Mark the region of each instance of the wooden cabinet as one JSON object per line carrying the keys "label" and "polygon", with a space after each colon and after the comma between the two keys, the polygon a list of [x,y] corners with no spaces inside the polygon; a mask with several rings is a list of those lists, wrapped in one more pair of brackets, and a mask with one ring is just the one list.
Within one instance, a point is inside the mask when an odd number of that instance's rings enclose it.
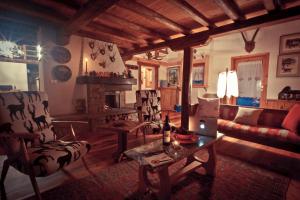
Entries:
{"label": "wooden cabinet", "polygon": [[179,88],[175,87],[169,87],[165,88],[160,88],[161,96],[161,109],[164,110],[174,110],[174,106],[179,103]]}

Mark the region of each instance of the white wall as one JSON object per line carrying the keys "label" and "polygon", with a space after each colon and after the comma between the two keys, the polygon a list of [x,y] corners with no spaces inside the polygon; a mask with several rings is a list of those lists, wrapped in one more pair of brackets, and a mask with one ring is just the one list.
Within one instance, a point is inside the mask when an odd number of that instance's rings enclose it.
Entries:
{"label": "white wall", "polygon": [[[256,41],[256,46],[253,52],[249,54],[244,50],[244,42],[240,33],[233,34],[226,36],[214,39],[212,43],[212,47],[210,52],[211,58],[210,56],[209,83],[208,92],[215,92],[217,87],[217,74],[222,71],[226,70],[226,67],[230,68],[231,64],[231,57],[245,55],[257,54],[258,53],[270,53],[269,64],[268,82],[267,95],[267,99],[278,99],[278,93],[286,86],[291,86],[292,89],[300,90],[300,77],[276,77],[277,60],[279,53],[279,46],[280,36],[293,33],[300,32],[300,20],[290,22],[273,26],[263,28],[259,31],[255,41]],[[248,38],[252,37],[253,33],[256,30],[247,31]]]}
{"label": "white wall", "polygon": [[[118,50],[117,46],[113,44],[113,49],[112,51],[108,50],[107,45],[111,44],[100,41],[92,40],[94,39],[85,38],[84,41],[84,51],[83,55],[84,61],[83,59],[84,68],[83,68],[85,72],[85,58],[89,59],[88,60],[88,71],[105,72],[111,72],[118,73],[122,74],[125,70],[125,66],[123,61]],[[104,49],[106,54],[102,55],[102,54],[98,52],[98,48]],[[94,52],[96,56],[95,60],[92,60],[91,56]],[[92,49],[89,44],[90,42],[94,42],[94,48]],[[115,60],[113,63],[110,59],[110,56],[115,58]],[[103,67],[98,63],[105,63],[105,67]]]}
{"label": "white wall", "polygon": [[[280,36],[283,35],[300,32],[300,20],[293,21],[271,26],[261,28],[255,39],[256,45],[255,49],[250,54],[245,51],[243,38],[240,33],[236,33],[216,38],[211,41],[208,46],[197,48],[196,59],[200,57],[202,54],[209,55],[209,67],[208,84],[207,93],[216,93],[218,72],[219,73],[231,67],[231,57],[256,54],[261,53],[270,53],[269,66],[267,96],[268,99],[278,99],[278,93],[286,86],[291,86],[292,89],[296,90],[300,90],[300,77],[276,77],[277,61],[279,53],[279,46]],[[192,88],[191,97],[191,102],[193,103],[197,102],[197,96],[202,96],[206,91],[202,88]],[[247,38],[251,38],[255,30],[254,29],[246,32]],[[176,52],[173,52],[169,59],[174,61]],[[177,52],[178,59],[182,59],[182,52]]]}
{"label": "white wall", "polygon": [[23,63],[2,62],[1,62],[0,63],[0,85],[12,85],[13,87],[15,86],[17,90],[28,91],[27,72],[27,65]]}
{"label": "white wall", "polygon": [[[85,63],[84,58],[87,57],[88,59],[88,71],[94,70],[98,72],[102,71],[120,73],[124,71],[125,67],[123,62],[121,59],[118,49],[114,45],[114,49],[116,61],[112,63],[107,62],[106,68],[100,67],[97,63],[104,60],[109,60],[108,53],[105,54],[105,56],[99,55],[95,61],[92,61],[90,57],[91,50],[88,45],[89,38],[84,40],[83,49],[84,47],[83,55],[81,56],[81,51],[82,37],[76,36],[71,36],[70,43],[65,46],[70,52],[72,57],[70,61],[63,65],[67,65],[72,71],[72,76],[68,81],[64,82],[59,82],[53,79],[51,72],[54,67],[59,64],[54,61],[51,55],[51,49],[56,45],[52,42],[55,35],[54,31],[45,28],[41,30],[41,41],[45,51],[46,51],[45,55],[42,60],[41,67],[43,70],[45,90],[48,94],[49,98],[49,104],[51,115],[69,114],[75,112],[74,105],[76,99],[81,98],[86,98],[86,86],[82,85],[76,84],[76,79],[78,75],[82,75],[85,71]],[[83,63],[79,62],[82,56],[83,58]],[[104,44],[103,42],[99,42],[100,45]]]}

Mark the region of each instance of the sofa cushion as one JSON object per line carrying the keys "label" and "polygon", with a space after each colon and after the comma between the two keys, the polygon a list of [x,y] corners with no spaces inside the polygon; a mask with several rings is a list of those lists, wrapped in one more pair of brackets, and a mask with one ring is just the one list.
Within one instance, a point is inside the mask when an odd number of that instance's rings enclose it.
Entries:
{"label": "sofa cushion", "polygon": [[293,132],[286,129],[282,129],[274,128],[259,126],[253,126],[240,124],[229,120],[219,119],[218,120],[218,130],[222,132],[229,132],[235,134],[235,133],[242,134],[248,134],[249,136],[260,137],[273,138],[271,139],[282,141],[288,141],[295,144],[300,144],[300,136],[297,135]]}
{"label": "sofa cushion", "polygon": [[296,133],[300,134],[300,104],[295,104],[289,111],[285,118],[284,119],[283,124],[282,122],[282,127]]}
{"label": "sofa cushion", "polygon": [[202,98],[198,97],[198,103],[197,110],[195,114],[195,116],[199,118],[202,117],[219,117],[219,113],[220,101],[218,98]]}
{"label": "sofa cushion", "polygon": [[[47,176],[53,173],[75,161],[82,157],[90,150],[91,146],[85,141],[77,141],[67,142],[58,140],[56,141],[51,141],[44,143],[39,146],[26,149],[28,150],[30,162],[32,163],[34,171],[36,176],[41,177]],[[19,160],[12,164],[15,168],[24,173],[27,174],[29,173],[22,163],[21,164]]]}
{"label": "sofa cushion", "polygon": [[233,121],[237,123],[248,125],[256,126],[260,115],[262,111],[262,109],[247,108],[243,107],[239,107],[238,112],[234,120]]}

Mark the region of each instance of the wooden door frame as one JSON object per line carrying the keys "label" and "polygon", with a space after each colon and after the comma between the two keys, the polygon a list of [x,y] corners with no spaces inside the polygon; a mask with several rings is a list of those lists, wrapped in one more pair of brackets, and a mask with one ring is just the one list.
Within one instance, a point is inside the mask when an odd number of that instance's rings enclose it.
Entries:
{"label": "wooden door frame", "polygon": [[[268,77],[269,63],[269,59],[270,53],[258,53],[260,54],[247,55],[232,57],[231,58],[231,70],[236,70],[237,66],[238,63],[243,62],[261,60],[262,62],[263,71],[262,84],[262,88],[260,102],[260,107],[264,107],[266,105],[267,95],[267,87]],[[233,104],[236,104],[236,98],[232,98],[234,99],[230,102]]]}
{"label": "wooden door frame", "polygon": [[149,62],[139,61],[137,63],[139,67],[138,76],[139,85],[138,87],[140,91],[141,89],[141,68],[142,66],[149,67],[153,67],[155,72],[155,81],[154,86],[155,88],[153,89],[157,90],[158,88],[159,71],[159,69],[160,65]]}

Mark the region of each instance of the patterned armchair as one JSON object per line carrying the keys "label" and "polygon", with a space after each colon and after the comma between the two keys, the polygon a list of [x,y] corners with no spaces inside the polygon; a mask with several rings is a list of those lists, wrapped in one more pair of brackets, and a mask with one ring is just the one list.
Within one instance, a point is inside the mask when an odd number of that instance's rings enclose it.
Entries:
{"label": "patterned armchair", "polygon": [[162,118],[160,102],[160,91],[158,90],[139,90],[137,91],[136,92],[136,104],[138,112],[138,117],[140,122],[143,122],[148,121],[149,123],[146,127],[145,125],[144,133],[147,134],[160,133],[162,126]]}
{"label": "patterned armchair", "polygon": [[35,177],[45,177],[63,168],[73,162],[82,158],[90,150],[91,146],[85,141],[63,141],[56,138],[57,135],[51,120],[48,109],[48,101],[46,93],[40,92],[12,92],[8,93],[0,93],[0,144],[8,158],[4,162],[2,171],[1,182],[2,186],[4,185],[4,181],[8,170],[10,166],[25,174],[29,175],[37,198],[40,199],[40,192]]}

